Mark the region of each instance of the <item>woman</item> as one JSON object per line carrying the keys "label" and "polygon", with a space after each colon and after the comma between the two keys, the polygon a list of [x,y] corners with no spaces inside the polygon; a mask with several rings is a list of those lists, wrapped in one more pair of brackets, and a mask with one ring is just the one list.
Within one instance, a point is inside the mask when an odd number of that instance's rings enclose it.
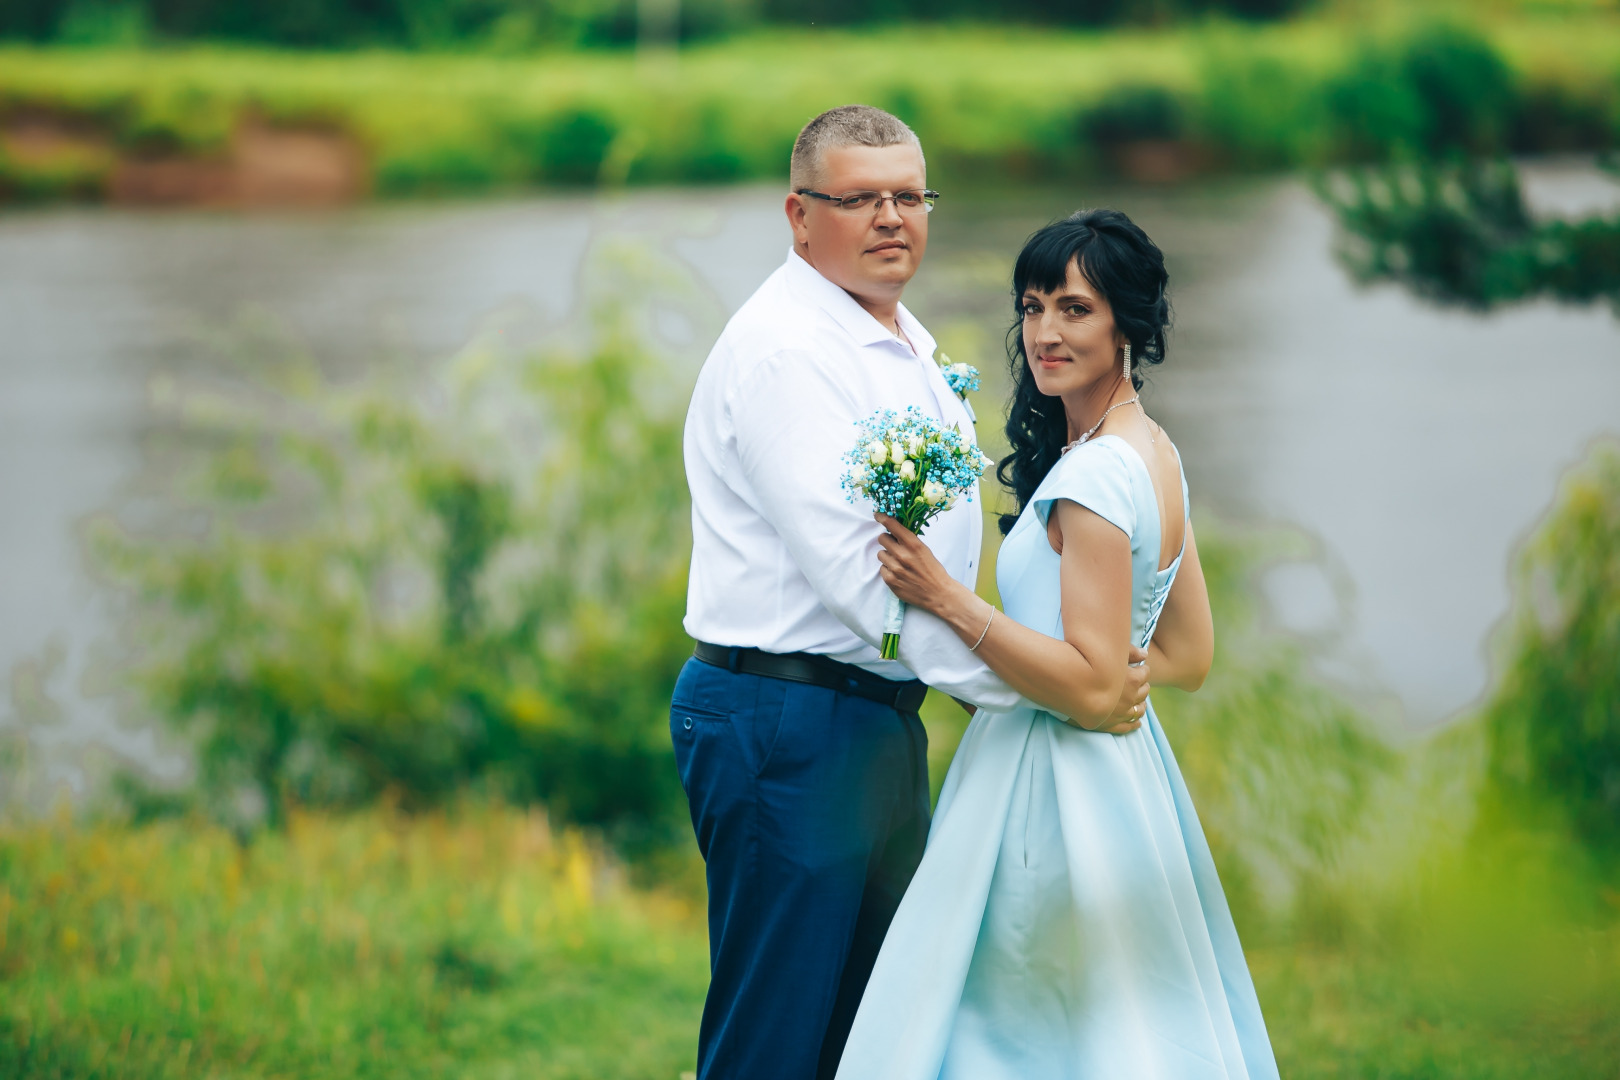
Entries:
{"label": "woman", "polygon": [[1152,682],[1195,690],[1213,660],[1213,629],[1177,450],[1137,400],[1141,366],[1163,361],[1169,314],[1162,252],[1124,213],[1094,209],[1046,227],[1031,237],[1015,264],[1014,295],[1020,324],[1008,338],[1015,392],[1006,429],[1013,449],[997,473],[1017,494],[1018,513],[1005,516],[996,575],[1005,615],[949,577],[925,545],[891,518],[880,556],[883,579],[900,599],[937,614],[1031,703],[1009,714],[980,714],[970,724],[944,784],[925,857],[885,941],[839,1069],[838,1080],[997,1080],[1277,1077],[1277,1070],[1249,974],[1201,827],[1150,702],[1124,723],[1110,718],[1124,684],[1130,646],[1145,646]]}

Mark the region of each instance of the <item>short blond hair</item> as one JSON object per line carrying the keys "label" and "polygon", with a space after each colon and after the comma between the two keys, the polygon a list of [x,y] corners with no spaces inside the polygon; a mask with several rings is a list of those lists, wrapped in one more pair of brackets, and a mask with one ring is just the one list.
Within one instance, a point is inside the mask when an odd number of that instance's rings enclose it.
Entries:
{"label": "short blond hair", "polygon": [[916,147],[921,159],[922,149],[918,137],[903,121],[886,111],[867,105],[851,104],[827,110],[810,121],[799,133],[792,151],[790,169],[790,189],[794,191],[817,188],[821,180],[825,151],[848,146],[883,147],[908,144]]}

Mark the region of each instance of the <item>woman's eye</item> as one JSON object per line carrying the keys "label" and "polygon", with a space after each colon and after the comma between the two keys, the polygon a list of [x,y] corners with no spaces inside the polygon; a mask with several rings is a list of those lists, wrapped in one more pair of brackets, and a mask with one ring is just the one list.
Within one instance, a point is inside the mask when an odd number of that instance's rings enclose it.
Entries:
{"label": "woman's eye", "polygon": [[1083,307],[1079,305],[1071,305],[1066,308],[1066,313],[1074,317],[1081,317],[1087,314],[1087,310]]}

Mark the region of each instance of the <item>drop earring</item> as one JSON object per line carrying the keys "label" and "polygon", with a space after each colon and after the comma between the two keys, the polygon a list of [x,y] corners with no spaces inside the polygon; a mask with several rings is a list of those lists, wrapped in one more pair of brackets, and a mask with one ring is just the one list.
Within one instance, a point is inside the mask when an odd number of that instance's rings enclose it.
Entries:
{"label": "drop earring", "polygon": [[1123,351],[1123,377],[1127,382],[1131,382],[1131,346],[1129,340],[1124,344]]}

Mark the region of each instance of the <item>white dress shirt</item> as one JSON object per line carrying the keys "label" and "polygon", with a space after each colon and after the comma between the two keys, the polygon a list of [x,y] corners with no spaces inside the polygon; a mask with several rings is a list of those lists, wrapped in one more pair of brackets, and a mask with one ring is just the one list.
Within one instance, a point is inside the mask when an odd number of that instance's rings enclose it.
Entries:
{"label": "white dress shirt", "polygon": [[[945,623],[925,611],[908,607],[897,662],[879,656],[886,590],[879,576],[878,539],[882,532],[866,500],[849,501],[840,484],[860,422],[882,407],[900,412],[910,405],[974,438],[971,417],[933,361],[934,339],[903,306],[897,313],[907,344],[792,251],[787,260],[731,319],[701,369],[686,421],[683,454],[692,499],[693,546],[685,629],[696,640],[781,653],[804,652],[826,655],[895,680],[917,677],[940,690],[993,711],[1012,709],[1019,696],[981,662]],[[925,529],[924,540],[954,579],[974,587],[982,543],[982,507],[976,492],[936,518]]]}

